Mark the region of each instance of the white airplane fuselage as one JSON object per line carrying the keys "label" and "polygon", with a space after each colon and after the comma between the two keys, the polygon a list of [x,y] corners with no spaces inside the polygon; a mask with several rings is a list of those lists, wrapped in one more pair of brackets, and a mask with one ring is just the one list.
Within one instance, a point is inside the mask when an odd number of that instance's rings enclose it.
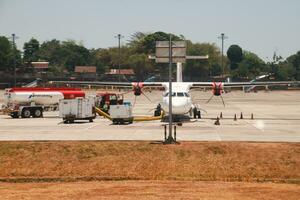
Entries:
{"label": "white airplane fuselage", "polygon": [[[190,93],[190,88],[191,84],[190,83],[178,82],[173,82],[172,85],[172,114],[175,115],[184,115],[190,112],[190,110],[194,107]],[[165,89],[165,91],[161,105],[164,112],[168,114],[169,112],[169,87],[168,83],[164,83],[163,85]]]}

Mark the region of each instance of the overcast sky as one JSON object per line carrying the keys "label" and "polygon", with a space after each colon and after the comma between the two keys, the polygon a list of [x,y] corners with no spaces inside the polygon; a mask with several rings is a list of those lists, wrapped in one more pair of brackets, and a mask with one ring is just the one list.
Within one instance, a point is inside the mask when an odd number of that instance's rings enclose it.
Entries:
{"label": "overcast sky", "polygon": [[17,41],[18,48],[23,48],[23,43],[34,37],[41,42],[55,38],[60,40],[73,39],[77,41],[82,41],[87,48],[103,48],[117,45],[117,40],[113,37],[119,33],[125,36],[123,42],[129,39],[130,35],[136,31],[149,32],[163,31],[183,35],[194,42],[205,42],[216,43],[219,47],[221,43],[218,37],[223,31],[228,37],[224,44],[226,49],[232,44],[238,44],[244,49],[257,53],[264,60],[270,59],[275,51],[280,55],[286,57],[300,50],[300,0],[205,0],[134,0],[10,0],[0,0],[0,34],[9,37],[13,32],[19,37]]}

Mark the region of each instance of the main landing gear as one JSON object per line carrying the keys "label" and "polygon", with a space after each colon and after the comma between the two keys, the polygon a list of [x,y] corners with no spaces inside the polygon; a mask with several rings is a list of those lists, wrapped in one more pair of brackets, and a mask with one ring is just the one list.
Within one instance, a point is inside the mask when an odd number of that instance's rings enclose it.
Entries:
{"label": "main landing gear", "polygon": [[201,119],[201,111],[199,110],[195,107],[192,109],[193,114],[193,118],[195,119],[199,118],[197,119]]}

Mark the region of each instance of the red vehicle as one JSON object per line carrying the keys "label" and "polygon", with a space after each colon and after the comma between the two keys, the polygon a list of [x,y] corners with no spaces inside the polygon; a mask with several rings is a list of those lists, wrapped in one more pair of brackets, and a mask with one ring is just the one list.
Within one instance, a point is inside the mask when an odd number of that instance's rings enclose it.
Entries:
{"label": "red vehicle", "polygon": [[106,92],[104,93],[98,93],[97,96],[98,97],[100,98],[99,101],[98,105],[100,109],[104,109],[103,108],[105,104],[111,105],[114,105],[123,104],[123,94],[110,93]]}

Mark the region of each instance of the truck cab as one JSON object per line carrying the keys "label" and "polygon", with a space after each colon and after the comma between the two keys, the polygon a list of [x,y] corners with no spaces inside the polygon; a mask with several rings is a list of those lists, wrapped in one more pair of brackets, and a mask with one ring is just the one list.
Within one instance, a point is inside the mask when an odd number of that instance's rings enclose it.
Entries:
{"label": "truck cab", "polygon": [[101,109],[103,109],[104,105],[107,103],[110,105],[122,105],[123,103],[123,98],[124,100],[123,94],[110,93],[106,92],[104,93],[98,93],[97,96],[99,98],[98,107]]}

